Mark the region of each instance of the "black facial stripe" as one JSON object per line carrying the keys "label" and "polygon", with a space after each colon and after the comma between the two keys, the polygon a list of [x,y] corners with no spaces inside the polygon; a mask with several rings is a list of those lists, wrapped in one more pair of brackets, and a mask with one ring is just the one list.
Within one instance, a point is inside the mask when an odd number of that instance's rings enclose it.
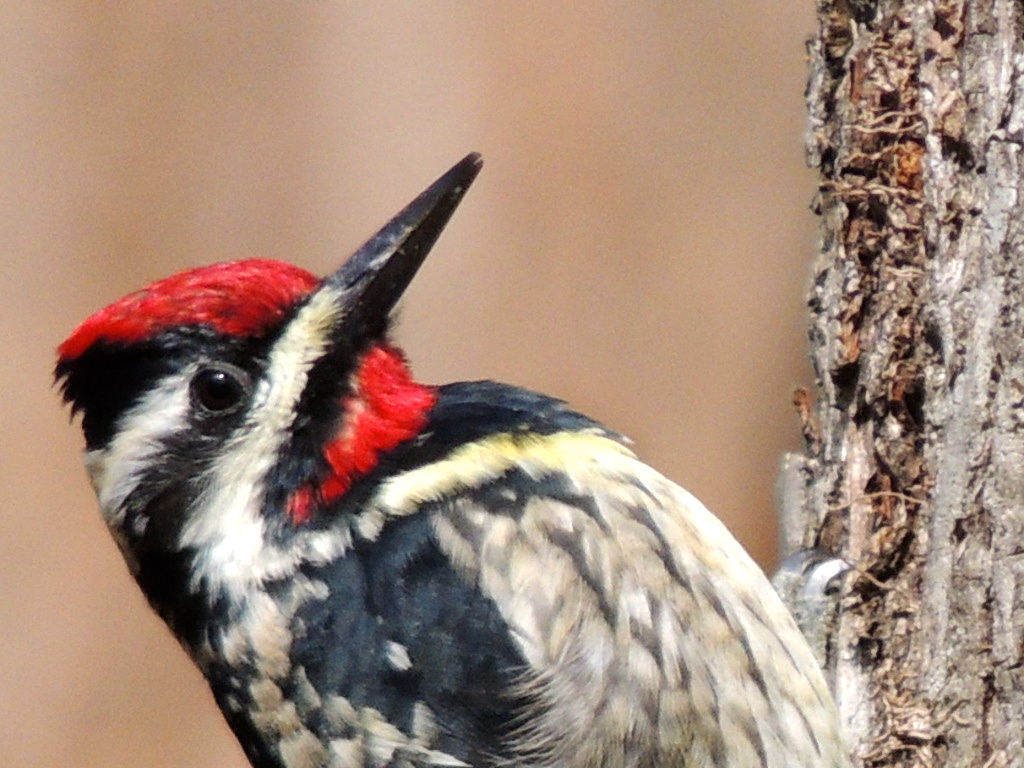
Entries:
{"label": "black facial stripe", "polygon": [[155,345],[142,345],[128,349],[118,345],[96,344],[71,363],[60,362],[55,375],[62,382],[62,389],[65,400],[71,403],[73,412],[81,412],[83,429],[87,449],[91,450],[107,445],[114,436],[118,422],[160,379],[175,372],[176,359]]}
{"label": "black facial stripe", "polygon": [[71,404],[73,413],[81,412],[87,450],[106,446],[116,433],[120,419],[164,378],[184,369],[191,362],[220,361],[245,369],[254,381],[261,375],[269,340],[226,337],[205,326],[194,326],[175,329],[146,340],[130,343],[98,341],[77,358],[60,361],[55,370],[55,378],[61,388],[65,401]]}

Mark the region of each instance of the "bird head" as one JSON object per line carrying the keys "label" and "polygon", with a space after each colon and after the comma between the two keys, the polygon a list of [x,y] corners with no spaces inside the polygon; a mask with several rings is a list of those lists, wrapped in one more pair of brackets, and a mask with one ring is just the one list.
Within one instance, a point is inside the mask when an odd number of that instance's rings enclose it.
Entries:
{"label": "bird head", "polygon": [[413,381],[401,353],[387,339],[391,313],[481,167],[480,157],[472,153],[453,167],[383,227],[337,271],[323,279],[280,261],[250,260],[204,266],[157,281],[92,315],[60,345],[55,377],[74,414],[80,414],[86,445],[86,464],[106,520],[136,576],[145,557],[186,552],[247,568],[267,541],[301,528],[317,528],[319,512],[343,495],[359,476],[371,470],[380,454],[417,435],[434,400],[434,390]]}

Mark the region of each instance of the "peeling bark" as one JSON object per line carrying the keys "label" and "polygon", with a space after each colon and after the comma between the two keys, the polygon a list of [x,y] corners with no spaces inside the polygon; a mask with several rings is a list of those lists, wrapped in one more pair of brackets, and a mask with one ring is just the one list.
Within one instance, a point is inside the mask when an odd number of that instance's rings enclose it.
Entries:
{"label": "peeling bark", "polygon": [[826,665],[861,766],[1023,766],[1024,756],[1024,614],[1018,607],[1024,588],[1024,204],[1020,198],[1024,108],[1024,22],[1019,1],[872,2],[868,0],[818,0],[818,29],[810,44],[808,159],[820,174],[816,204],[822,239],[809,300],[817,401],[801,403],[807,450],[797,470],[802,476],[802,525],[786,528],[804,531],[803,542],[843,557],[853,565],[841,587],[838,615],[828,634]]}

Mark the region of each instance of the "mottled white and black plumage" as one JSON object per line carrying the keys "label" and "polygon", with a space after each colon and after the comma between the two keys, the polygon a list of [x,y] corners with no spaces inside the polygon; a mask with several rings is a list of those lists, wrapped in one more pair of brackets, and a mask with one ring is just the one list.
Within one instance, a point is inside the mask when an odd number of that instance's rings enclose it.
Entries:
{"label": "mottled white and black plumage", "polygon": [[718,520],[690,495],[638,460],[622,438],[555,399],[489,381],[430,387],[416,383],[387,337],[388,316],[480,166],[471,155],[415,200],[336,273],[322,281],[280,262],[250,261],[202,268],[155,283],[89,318],[62,346],[56,373],[66,398],[83,418],[87,465],[106,520],[146,596],[203,671],[230,726],[256,768],[355,768],[359,766],[527,766],[541,768],[838,768],[847,764],[835,710],[811,652],[763,575]]}

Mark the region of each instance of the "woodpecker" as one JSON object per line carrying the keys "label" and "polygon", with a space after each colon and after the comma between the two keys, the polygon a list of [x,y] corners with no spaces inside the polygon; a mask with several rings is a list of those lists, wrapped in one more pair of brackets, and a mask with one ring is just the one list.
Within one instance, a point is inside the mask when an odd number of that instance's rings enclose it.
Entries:
{"label": "woodpecker", "polygon": [[716,518],[694,497],[639,460],[623,437],[552,397],[489,381],[430,386],[418,383],[388,333],[393,309],[480,169],[480,156],[471,153],[415,199],[330,276],[322,279],[285,262],[249,260],[200,267],[153,283],[90,316],[59,347],[55,378],[85,434],[85,464],[106,523],[146,598],[203,673],[225,718],[255,768],[510,768],[835,768],[848,766],[835,707],[808,645],[761,571]]}

